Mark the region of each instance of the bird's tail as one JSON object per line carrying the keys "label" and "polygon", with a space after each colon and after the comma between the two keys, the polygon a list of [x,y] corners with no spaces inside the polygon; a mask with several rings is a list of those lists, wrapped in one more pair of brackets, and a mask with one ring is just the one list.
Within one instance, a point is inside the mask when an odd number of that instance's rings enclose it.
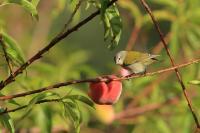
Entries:
{"label": "bird's tail", "polygon": [[156,58],[161,55],[151,55],[151,59],[154,61],[159,61],[160,62],[164,60],[161,59]]}

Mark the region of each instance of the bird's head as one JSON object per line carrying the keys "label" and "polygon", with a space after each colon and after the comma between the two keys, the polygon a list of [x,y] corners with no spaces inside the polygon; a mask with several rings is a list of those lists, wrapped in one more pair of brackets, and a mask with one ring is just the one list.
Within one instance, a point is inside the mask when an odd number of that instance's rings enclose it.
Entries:
{"label": "bird's head", "polygon": [[117,53],[114,58],[115,63],[119,65],[123,65],[125,58],[127,54],[127,51],[121,51]]}

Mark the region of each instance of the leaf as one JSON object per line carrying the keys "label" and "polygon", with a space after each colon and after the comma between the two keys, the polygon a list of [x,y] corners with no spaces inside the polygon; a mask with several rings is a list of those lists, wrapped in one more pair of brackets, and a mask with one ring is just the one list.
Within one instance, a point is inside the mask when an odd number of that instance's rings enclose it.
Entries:
{"label": "leaf", "polygon": [[30,100],[28,105],[23,116],[23,117],[27,115],[28,113],[29,115],[29,113],[33,107],[37,102],[46,98],[46,97],[53,96],[60,96],[56,93],[50,92],[44,92],[46,93],[41,93],[34,97]]}
{"label": "leaf", "polygon": [[109,39],[111,42],[110,46],[109,44],[108,47],[108,48],[112,50],[113,49],[118,45],[121,35],[122,29],[122,23],[119,12],[115,4],[114,4],[108,8],[107,7],[107,6],[109,2],[109,0],[102,0],[101,3],[101,9],[100,7],[101,15],[101,20],[103,21],[104,27],[104,39],[105,41]]}
{"label": "leaf", "polygon": [[38,4],[39,4],[40,0],[33,0],[30,2],[34,5],[35,5],[36,8]]}
{"label": "leaf", "polygon": [[162,5],[169,6],[173,8],[176,8],[178,4],[175,0],[153,0],[150,2],[156,3]]}
{"label": "leaf", "polygon": [[19,48],[17,43],[14,39],[4,32],[2,32],[3,41],[5,41],[6,49],[6,53],[7,51],[8,56],[10,59],[13,65],[19,66],[25,63],[24,57],[22,52],[20,48]]}
{"label": "leaf", "polygon": [[[176,16],[173,14],[165,10],[157,10],[152,12],[154,16],[158,21],[163,21],[161,20],[165,21],[169,21],[172,22],[176,20]],[[145,24],[150,24],[151,23],[152,25],[152,21],[150,17],[149,18],[149,14],[147,14],[143,16],[143,20],[142,23]]]}
{"label": "leaf", "polygon": [[68,96],[67,94],[66,98],[73,100],[77,100],[82,102],[91,107],[95,109],[94,104],[92,101],[92,99],[91,101],[88,97],[80,95],[70,95]]}
{"label": "leaf", "polygon": [[157,125],[160,132],[165,133],[171,133],[170,129],[165,121],[159,118],[157,120],[156,118]]}
{"label": "leaf", "polygon": [[[2,5],[13,4],[17,4],[21,6],[26,10],[35,18],[36,18],[36,20],[40,19],[38,17],[38,13],[35,5],[32,3],[26,0],[5,0],[2,4]],[[37,0],[34,2],[36,5],[37,1]]]}
{"label": "leaf", "polygon": [[187,83],[195,85],[200,85],[200,80],[192,80]]}
{"label": "leaf", "polygon": [[[13,122],[11,118],[7,112],[6,114],[0,115],[0,120],[4,127],[6,127],[9,131],[11,133],[15,133],[15,130]],[[0,112],[3,112],[5,110],[1,108],[0,107]]]}
{"label": "leaf", "polygon": [[178,35],[179,31],[179,26],[180,26],[178,22],[174,22],[172,25],[171,29],[172,35],[172,36],[169,47],[170,47],[172,54],[177,55],[179,48],[179,33]]}
{"label": "leaf", "polygon": [[86,9],[85,7],[86,10],[91,7],[92,4],[94,7],[100,7],[100,4],[95,0],[87,0],[86,5]]}
{"label": "leaf", "polygon": [[41,108],[38,115],[38,124],[40,127],[42,133],[50,133],[52,128],[52,111],[51,111],[49,106],[41,106]]}
{"label": "leaf", "polygon": [[82,121],[82,117],[81,112],[79,108],[77,103],[75,101],[71,100],[70,101],[64,102],[63,101],[64,109],[64,116],[70,119],[74,126],[77,133],[81,132],[80,131],[80,124]]}
{"label": "leaf", "polygon": [[199,43],[200,39],[199,39],[198,35],[194,34],[196,33],[191,30],[186,30],[188,31],[185,31],[187,35],[188,40],[191,46],[193,51],[196,49],[198,49],[199,45]]}

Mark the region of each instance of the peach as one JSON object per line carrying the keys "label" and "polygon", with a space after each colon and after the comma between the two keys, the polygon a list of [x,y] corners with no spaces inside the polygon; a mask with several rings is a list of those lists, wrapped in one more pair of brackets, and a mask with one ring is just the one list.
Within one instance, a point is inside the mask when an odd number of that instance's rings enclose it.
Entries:
{"label": "peach", "polygon": [[90,90],[89,95],[94,102],[98,104],[105,104],[109,105],[113,104],[117,102],[121,94],[122,89],[122,85],[121,81],[116,81],[112,80],[118,78],[114,75],[110,75],[105,77],[109,79],[112,81],[106,82],[96,82],[90,83]]}

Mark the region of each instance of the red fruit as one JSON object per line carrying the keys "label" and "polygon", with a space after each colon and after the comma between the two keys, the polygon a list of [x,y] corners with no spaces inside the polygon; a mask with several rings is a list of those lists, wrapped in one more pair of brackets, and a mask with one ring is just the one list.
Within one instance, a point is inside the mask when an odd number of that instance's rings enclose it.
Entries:
{"label": "red fruit", "polygon": [[107,83],[105,82],[90,83],[90,90],[89,95],[94,102],[98,104],[113,104],[117,102],[120,96],[122,89],[122,83],[119,81],[113,81],[112,79],[118,78],[116,76],[112,75],[108,76],[107,76],[111,81]]}

